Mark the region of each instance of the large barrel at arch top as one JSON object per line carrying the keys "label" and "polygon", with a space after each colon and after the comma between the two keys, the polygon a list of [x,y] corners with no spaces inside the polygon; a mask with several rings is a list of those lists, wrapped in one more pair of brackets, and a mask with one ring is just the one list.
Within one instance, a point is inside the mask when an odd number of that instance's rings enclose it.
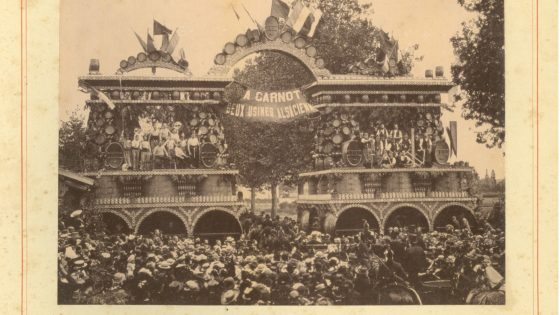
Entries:
{"label": "large barrel at arch top", "polygon": [[434,153],[434,159],[437,163],[442,164],[446,164],[449,158],[450,153],[450,149],[448,144],[444,141],[439,141],[435,144]]}

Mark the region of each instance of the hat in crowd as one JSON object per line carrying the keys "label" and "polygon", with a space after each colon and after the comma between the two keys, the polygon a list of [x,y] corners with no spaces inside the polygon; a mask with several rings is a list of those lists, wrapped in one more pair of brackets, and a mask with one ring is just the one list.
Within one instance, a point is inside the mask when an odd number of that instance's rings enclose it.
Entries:
{"label": "hat in crowd", "polygon": [[224,305],[228,305],[233,303],[236,302],[239,296],[240,292],[237,290],[230,289],[222,293],[221,298],[221,304]]}
{"label": "hat in crowd", "polygon": [[197,282],[193,280],[190,280],[185,283],[186,285],[184,289],[186,291],[198,291],[200,290],[200,286],[199,286],[198,282]]}
{"label": "hat in crowd", "polygon": [[80,209],[73,211],[70,215],[71,218],[77,217],[82,214],[83,211]]}
{"label": "hat in crowd", "polygon": [[87,266],[87,264],[84,259],[76,259],[73,263],[74,267],[77,268],[83,268]]}
{"label": "hat in crowd", "polygon": [[118,272],[113,275],[113,284],[115,284],[122,285],[126,279],[126,275],[123,273]]}
{"label": "hat in crowd", "polygon": [[167,270],[171,269],[171,265],[166,261],[162,261],[164,262],[161,262],[157,265],[159,269],[163,270]]}

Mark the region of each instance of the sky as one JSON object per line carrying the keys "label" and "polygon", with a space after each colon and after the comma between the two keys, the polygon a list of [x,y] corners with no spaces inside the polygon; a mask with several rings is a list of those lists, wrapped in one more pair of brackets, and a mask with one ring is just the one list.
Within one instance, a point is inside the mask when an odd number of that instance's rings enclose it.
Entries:
{"label": "sky", "polygon": [[[215,55],[221,51],[225,43],[234,40],[237,34],[244,33],[247,28],[254,28],[254,24],[245,12],[243,6],[262,24],[270,12],[270,0],[118,0],[61,0],[60,43],[60,120],[67,119],[71,111],[78,107],[82,109],[88,96],[78,90],[78,76],[87,74],[90,58],[99,59],[101,74],[113,75],[117,69],[120,61],[142,50],[134,34],[134,30],[145,39],[147,28],[151,29],[154,18],[179,33],[180,39],[177,50],[184,48],[191,72],[196,76],[204,76],[212,66]],[[456,59],[449,39],[461,28],[461,22],[470,19],[473,15],[459,6],[455,0],[359,0],[363,3],[372,3],[370,17],[375,24],[391,34],[399,41],[400,49],[419,44],[417,55],[423,56],[423,60],[415,64],[412,75],[421,77],[426,69],[433,69],[437,66],[444,66],[446,76],[450,77],[450,68]],[[452,113],[445,111],[443,119],[444,125],[453,120],[458,121],[458,156],[451,159],[451,163],[457,160],[466,161],[482,176],[493,168],[498,179],[504,178],[504,151],[499,149],[488,149],[483,145],[476,143],[475,127],[474,122],[461,119],[460,108]],[[232,6],[236,9],[241,19],[237,20]],[[444,96],[443,101],[451,102],[450,98]]]}

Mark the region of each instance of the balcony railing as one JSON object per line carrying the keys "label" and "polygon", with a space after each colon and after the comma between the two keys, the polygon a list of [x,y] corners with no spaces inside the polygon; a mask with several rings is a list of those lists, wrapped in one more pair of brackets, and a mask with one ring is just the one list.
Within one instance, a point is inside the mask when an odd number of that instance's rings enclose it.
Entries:
{"label": "balcony railing", "polygon": [[468,192],[465,191],[455,192],[432,191],[434,192],[384,192],[376,193],[354,194],[303,194],[298,196],[298,200],[313,201],[349,200],[361,200],[384,199],[408,199],[431,198],[466,198],[471,197]]}
{"label": "balcony railing", "polygon": [[156,204],[163,203],[161,204],[172,203],[212,203],[235,202],[238,200],[236,196],[230,195],[216,195],[212,196],[197,196],[193,197],[179,196],[161,196],[139,197],[133,198],[121,197],[99,198],[95,200],[95,205],[116,205],[139,204]]}

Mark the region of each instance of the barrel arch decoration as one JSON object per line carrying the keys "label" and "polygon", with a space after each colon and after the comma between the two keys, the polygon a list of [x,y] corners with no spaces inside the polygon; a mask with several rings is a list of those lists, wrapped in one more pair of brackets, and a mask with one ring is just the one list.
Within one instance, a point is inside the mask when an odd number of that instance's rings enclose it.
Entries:
{"label": "barrel arch decoration", "polygon": [[266,35],[255,29],[256,30],[249,30],[244,34],[240,34],[232,41],[225,44],[222,52],[217,54],[214,59],[215,66],[209,71],[209,75],[218,76],[227,76],[236,63],[251,54],[263,51],[276,51],[290,55],[304,64],[317,79],[328,77],[332,74],[325,68],[325,60],[321,58],[317,49],[313,44],[310,39],[296,35],[292,30],[286,30],[277,36],[271,37]]}

